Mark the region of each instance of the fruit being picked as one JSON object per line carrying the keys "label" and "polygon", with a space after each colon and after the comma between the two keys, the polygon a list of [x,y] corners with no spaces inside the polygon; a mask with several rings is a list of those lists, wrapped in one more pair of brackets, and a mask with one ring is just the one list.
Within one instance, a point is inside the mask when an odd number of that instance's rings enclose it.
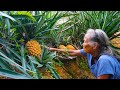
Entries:
{"label": "fruit being picked", "polygon": [[75,50],[75,47],[69,44],[65,47],[69,50]]}
{"label": "fruit being picked", "polygon": [[67,49],[66,46],[62,45],[59,45],[58,48],[61,49]]}
{"label": "fruit being picked", "polygon": [[60,45],[59,44],[58,49],[64,49],[66,51],[64,52],[58,52],[59,55],[64,56],[68,56],[68,54],[67,50],[68,50],[65,45]]}
{"label": "fruit being picked", "polygon": [[36,56],[36,57],[40,58],[41,52],[41,45],[35,40],[31,40],[26,43],[26,47],[28,51],[28,54],[32,56]]}

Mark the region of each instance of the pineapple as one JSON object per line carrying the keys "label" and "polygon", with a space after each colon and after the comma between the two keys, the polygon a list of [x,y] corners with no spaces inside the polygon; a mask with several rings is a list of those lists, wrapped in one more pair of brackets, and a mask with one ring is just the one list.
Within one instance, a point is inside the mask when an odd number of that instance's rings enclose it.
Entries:
{"label": "pineapple", "polygon": [[75,47],[69,44],[67,46],[61,45],[58,46],[59,49],[65,49],[66,52],[60,53],[62,56],[68,57],[69,55],[68,50],[75,50]]}
{"label": "pineapple", "polygon": [[112,45],[115,47],[120,48],[120,38],[115,38],[111,40]]}
{"label": "pineapple", "polygon": [[62,45],[59,45],[58,47],[59,49],[63,49],[67,52],[59,52],[58,55],[63,56],[68,56],[68,51],[67,53],[68,48],[67,50],[66,46]]}
{"label": "pineapple", "polygon": [[29,55],[33,56],[37,56],[35,57],[40,58],[41,52],[41,45],[35,40],[31,40],[26,43],[26,47],[28,51]]}
{"label": "pineapple", "polygon": [[62,49],[68,49],[63,45],[59,45],[59,47],[57,48]]}
{"label": "pineapple", "polygon": [[[111,44],[115,47],[120,49],[120,38],[118,37],[119,38],[115,38],[111,40]],[[120,55],[120,51],[118,50],[115,51]]]}
{"label": "pineapple", "polygon": [[66,46],[67,49],[71,50],[75,50],[75,47],[69,44],[69,45]]}

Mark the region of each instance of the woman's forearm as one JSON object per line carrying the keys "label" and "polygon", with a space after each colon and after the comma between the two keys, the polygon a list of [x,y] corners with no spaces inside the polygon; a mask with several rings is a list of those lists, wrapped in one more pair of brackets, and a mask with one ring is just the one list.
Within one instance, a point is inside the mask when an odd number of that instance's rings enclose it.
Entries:
{"label": "woman's forearm", "polygon": [[65,52],[69,53],[70,56],[81,56],[80,51],[81,50],[70,50],[64,49],[52,48],[47,48],[51,51],[56,51],[61,52]]}
{"label": "woman's forearm", "polygon": [[58,51],[63,52],[74,53],[75,50],[62,49],[54,48],[49,48],[50,51]]}

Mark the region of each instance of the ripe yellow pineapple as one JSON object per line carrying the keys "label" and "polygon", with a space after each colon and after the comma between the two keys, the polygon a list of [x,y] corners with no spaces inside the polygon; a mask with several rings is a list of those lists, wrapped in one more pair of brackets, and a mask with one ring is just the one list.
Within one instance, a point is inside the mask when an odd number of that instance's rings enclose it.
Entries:
{"label": "ripe yellow pineapple", "polygon": [[35,57],[40,58],[41,50],[41,45],[35,40],[31,40],[26,43],[26,47],[28,51],[29,55],[33,56],[37,56]]}
{"label": "ripe yellow pineapple", "polygon": [[64,49],[66,51],[64,52],[59,52],[59,55],[66,57],[70,56],[69,55],[67,47],[64,45],[59,45],[58,48],[60,49]]}
{"label": "ripe yellow pineapple", "polygon": [[65,47],[70,50],[75,50],[75,47],[69,44]]}
{"label": "ripe yellow pineapple", "polygon": [[112,45],[115,47],[120,48],[120,38],[115,38],[111,40]]}
{"label": "ripe yellow pineapple", "polygon": [[68,49],[63,45],[59,45],[59,47],[57,48],[62,49]]}
{"label": "ripe yellow pineapple", "polygon": [[[111,44],[115,47],[119,48],[120,50],[120,38],[118,37],[119,38],[115,38],[111,40]],[[117,52],[120,56],[120,51],[118,51]]]}

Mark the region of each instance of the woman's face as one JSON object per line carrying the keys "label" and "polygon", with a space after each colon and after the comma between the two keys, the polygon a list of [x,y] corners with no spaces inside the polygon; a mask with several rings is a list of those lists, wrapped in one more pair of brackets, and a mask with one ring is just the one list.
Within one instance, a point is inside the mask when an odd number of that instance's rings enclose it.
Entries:
{"label": "woman's face", "polygon": [[84,52],[92,54],[94,51],[93,47],[95,46],[91,45],[92,42],[90,41],[90,37],[87,33],[84,38],[83,46]]}

